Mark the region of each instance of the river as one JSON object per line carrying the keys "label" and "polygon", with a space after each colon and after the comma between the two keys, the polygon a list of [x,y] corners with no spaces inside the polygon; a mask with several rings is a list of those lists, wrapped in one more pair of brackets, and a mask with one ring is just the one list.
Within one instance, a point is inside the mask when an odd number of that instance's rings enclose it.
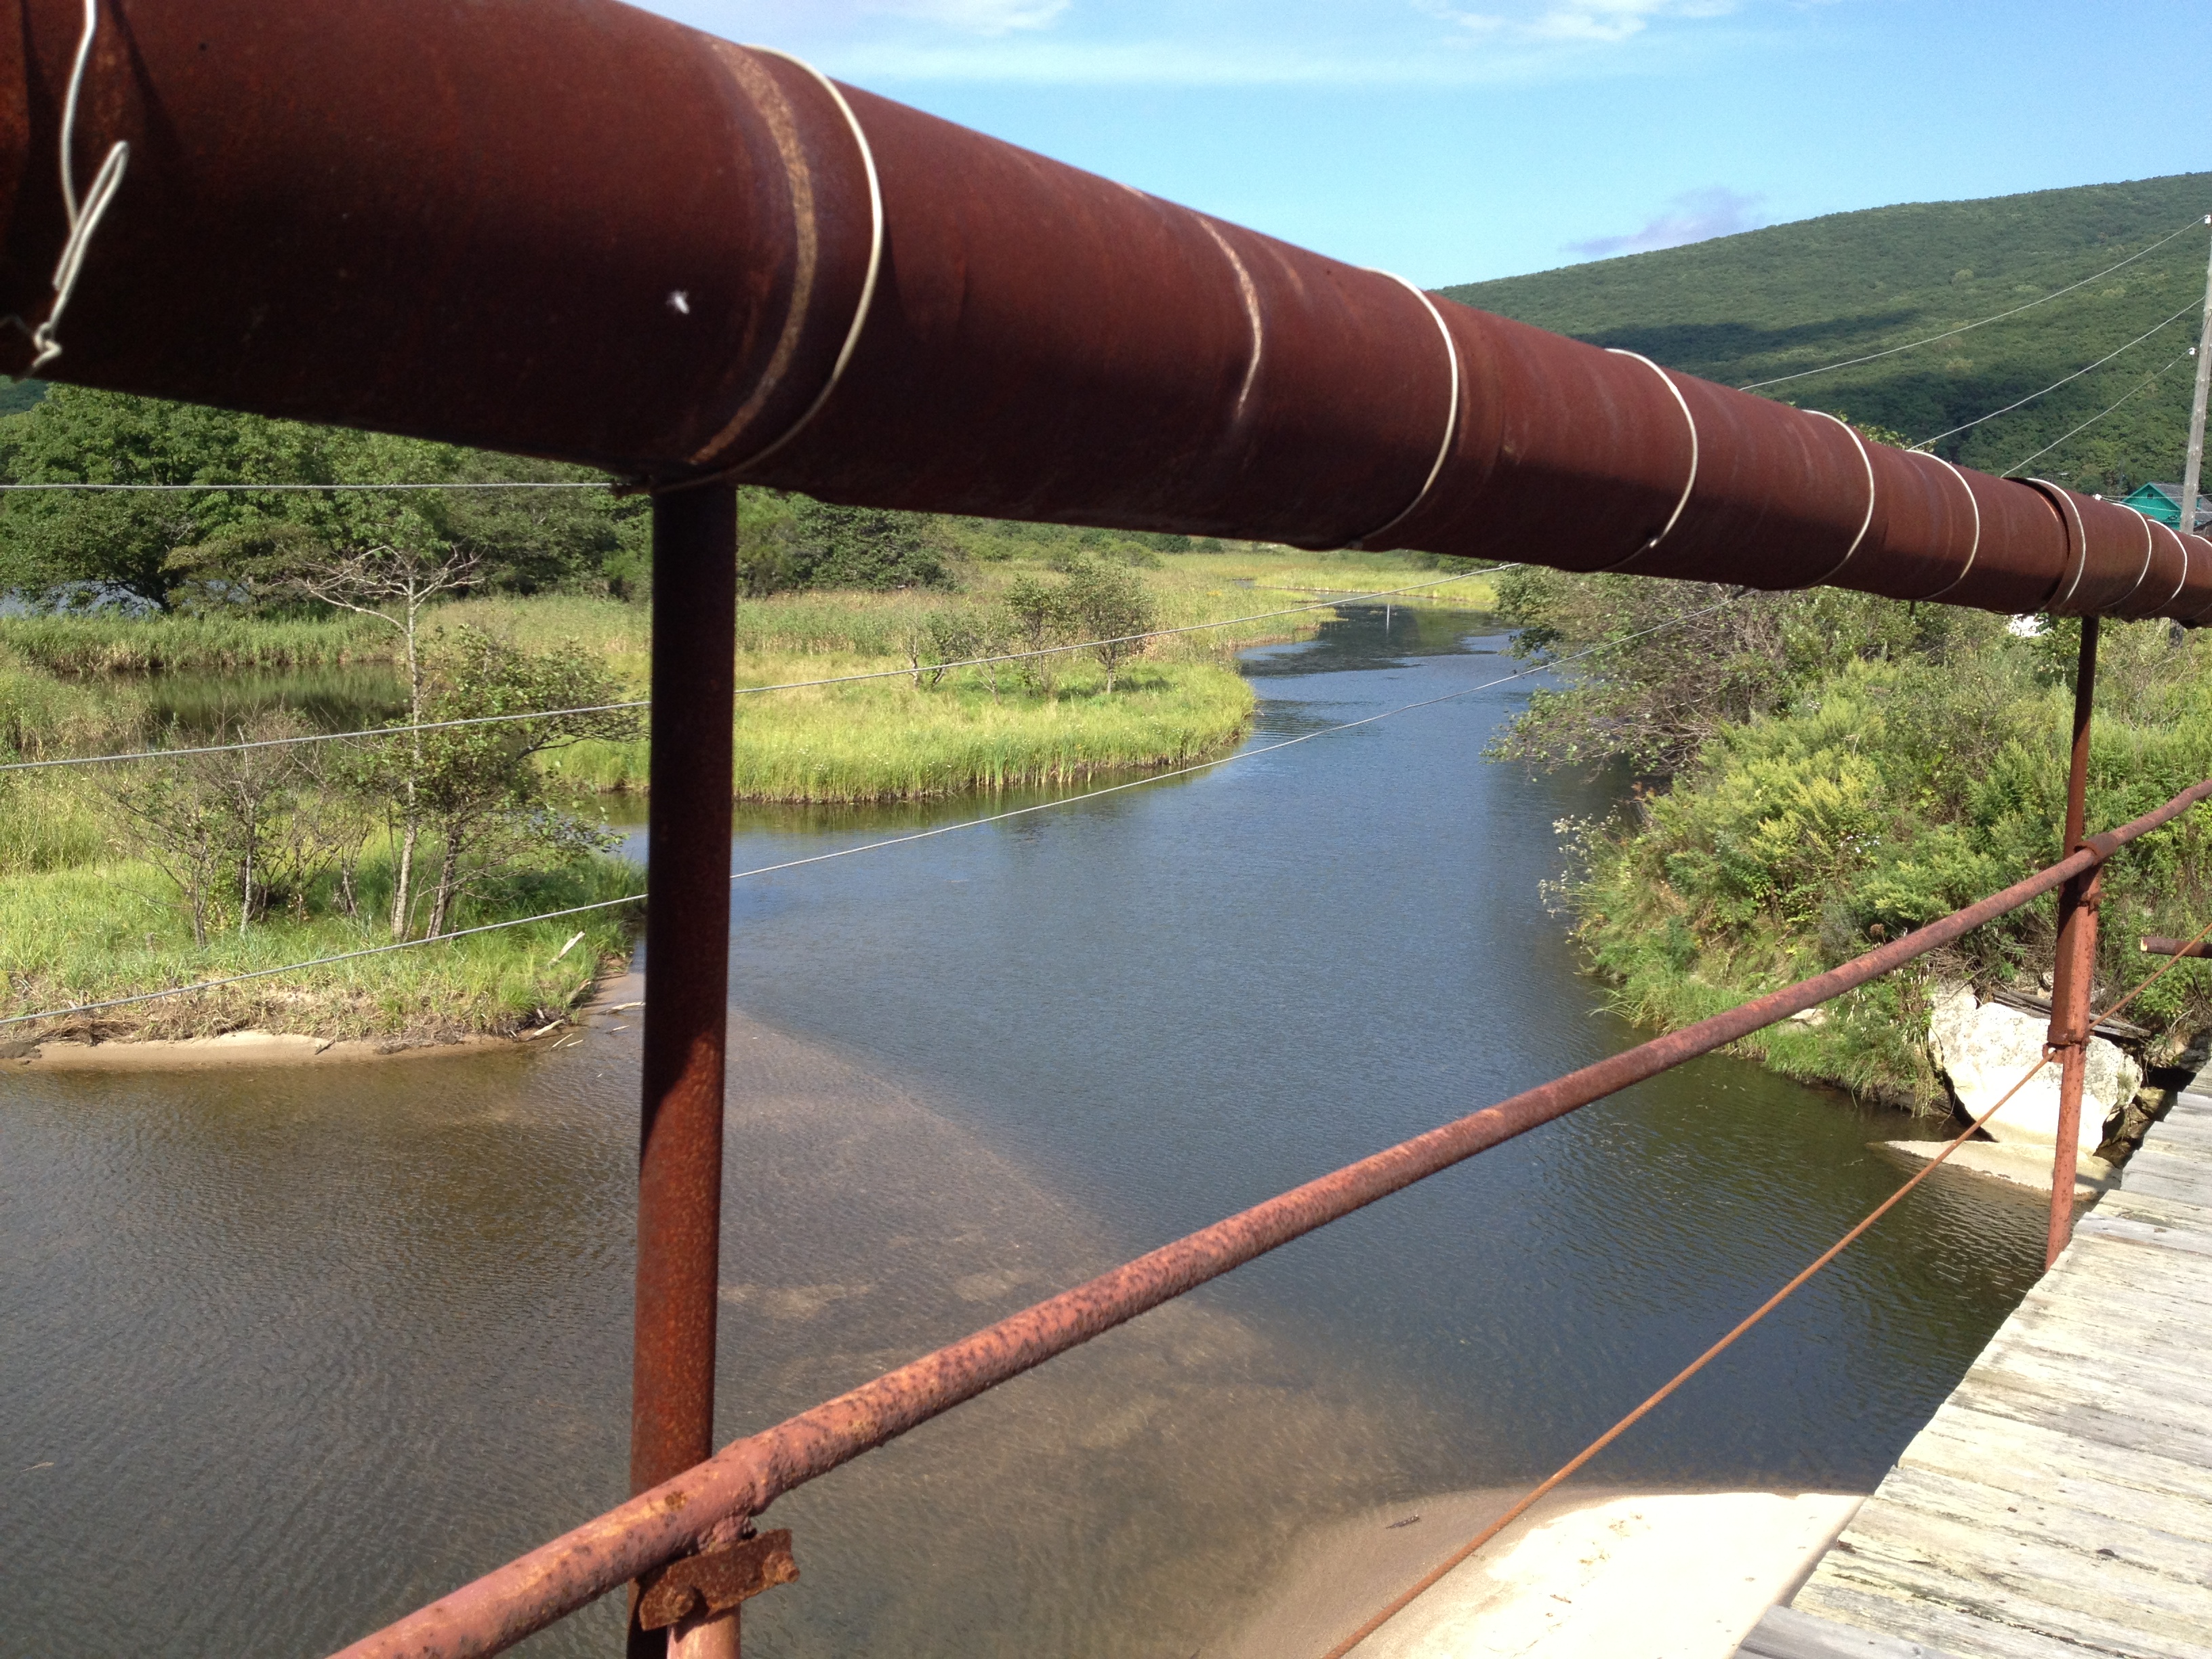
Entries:
{"label": "river", "polygon": [[[1523,680],[1200,775],[737,884],[719,1436],[733,1438],[1170,1236],[1638,1039],[1602,1007],[1539,891],[1561,862],[1556,820],[1605,810],[1611,787],[1484,762],[1483,746],[1528,693]],[[0,1077],[1,1654],[27,1656],[313,1655],[339,1644],[619,1498],[625,1469],[637,1028],[625,1011],[561,1050],[389,1061],[347,1070]],[[1377,1504],[1540,1476],[1684,1363],[1887,1194],[1899,1172],[1867,1144],[1928,1128],[1712,1057],[1550,1126],[1246,1267],[777,1504],[805,1577],[748,1607],[750,1655],[1160,1656],[1216,1652],[1285,1553],[1319,1528]],[[1589,1471],[1609,1486],[1868,1489],[1950,1387],[2040,1267],[2038,1206],[1962,1180],[1933,1183]],[[1356,611],[1311,643],[1247,654],[1262,701],[1254,746],[1492,679],[1512,665],[1477,617]],[[744,811],[736,867],[768,864],[973,814],[951,804],[873,812]],[[545,1656],[617,1652],[620,1607],[602,1604],[526,1647]]]}

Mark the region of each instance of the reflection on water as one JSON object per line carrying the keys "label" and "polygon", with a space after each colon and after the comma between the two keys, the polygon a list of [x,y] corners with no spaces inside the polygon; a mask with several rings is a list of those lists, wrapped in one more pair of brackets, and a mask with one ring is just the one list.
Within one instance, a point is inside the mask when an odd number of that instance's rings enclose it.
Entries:
{"label": "reflection on water", "polygon": [[174,728],[199,738],[232,729],[252,716],[280,708],[294,711],[313,730],[330,732],[366,728],[401,719],[408,708],[405,684],[400,672],[391,665],[362,664],[328,667],[228,672],[181,671],[149,676],[143,684],[150,702],[149,722],[157,732]]}
{"label": "reflection on water", "polygon": [[[1480,757],[1526,681],[1208,774],[738,886],[720,1432],[742,1434],[1164,1238],[1634,1040],[1602,1012],[1535,890],[1556,869],[1553,819],[1602,807],[1602,787],[1524,776]],[[301,1654],[335,1645],[619,1498],[624,1462],[636,1017],[615,1014],[580,1047],[308,1073],[0,1077],[0,1390],[8,1430],[0,1653]],[[1895,1179],[1865,1145],[1906,1126],[1732,1060],[1708,1059],[1537,1133],[1294,1245],[779,1503],[806,1576],[748,1611],[754,1655],[1163,1655],[1214,1650],[1237,1601],[1302,1535],[1378,1502],[1540,1474],[1619,1414],[1864,1212]],[[1605,1482],[1865,1486],[1893,1457],[2031,1279],[2040,1253],[2034,1205],[1959,1185],[1924,1192],[1591,1469]],[[1469,623],[1376,609],[1304,646],[1256,653],[1261,742],[1493,678],[1513,665]],[[734,857],[745,868],[972,813],[973,803],[892,811],[745,813]],[[619,1609],[603,1607],[529,1644],[547,1656],[611,1652]]]}

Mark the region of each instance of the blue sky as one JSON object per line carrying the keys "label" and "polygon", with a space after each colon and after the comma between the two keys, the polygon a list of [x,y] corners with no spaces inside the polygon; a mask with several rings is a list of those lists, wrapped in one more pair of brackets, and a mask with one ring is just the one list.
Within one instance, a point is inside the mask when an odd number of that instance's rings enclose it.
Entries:
{"label": "blue sky", "polygon": [[836,76],[1070,162],[1337,256],[1393,269],[1430,286],[1525,271],[1838,210],[2212,169],[2203,66],[2212,64],[2212,6],[2201,0],[2102,0],[2098,5],[1969,0],[653,0],[653,9],[717,33],[797,52]]}

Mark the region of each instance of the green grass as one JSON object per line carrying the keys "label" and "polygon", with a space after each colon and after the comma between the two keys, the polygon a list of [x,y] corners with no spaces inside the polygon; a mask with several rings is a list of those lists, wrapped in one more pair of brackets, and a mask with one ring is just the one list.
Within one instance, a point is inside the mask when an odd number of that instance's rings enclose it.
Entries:
{"label": "green grass", "polygon": [[[64,1039],[188,1038],[246,1029],[339,1038],[404,1036],[410,1040],[520,1032],[560,1016],[584,994],[604,962],[624,953],[629,912],[617,908],[415,948],[148,1004],[0,1029],[0,1042]],[[386,944],[389,933],[376,923],[336,915],[269,919],[242,935],[228,931],[197,950],[174,889],[147,864],[119,860],[9,877],[0,884],[0,1015],[22,1014]],[[641,892],[643,872],[620,860],[605,860],[518,878],[465,908],[461,926]],[[556,962],[562,944],[580,929],[586,936]]]}
{"label": "green grass", "polygon": [[[919,690],[903,671],[858,684],[787,690],[739,698],[734,774],[738,798],[758,801],[876,802],[1075,781],[1104,774],[1181,764],[1233,744],[1249,724],[1254,697],[1231,663],[1237,650],[1256,644],[1311,638],[1334,612],[1321,609],[1162,639],[1105,696],[1100,670],[1082,653],[1062,658],[1056,696],[1024,685],[1013,668],[1002,669],[995,701],[983,670],[957,670],[936,688]],[[754,687],[905,669],[904,640],[933,610],[992,605],[1009,582],[1037,569],[1026,557],[968,564],[957,593],[799,592],[740,603],[737,625],[737,683]],[[1416,557],[1362,553],[1316,554],[1234,544],[1218,553],[1167,553],[1145,574],[1166,629],[1286,610],[1322,599],[1433,581],[1451,573]],[[440,610],[437,625],[476,625],[537,645],[572,638],[604,654],[634,695],[644,696],[651,643],[643,611],[608,599],[471,599]],[[605,793],[646,788],[647,745],[592,743],[559,752],[547,763],[576,787]],[[1496,603],[1494,580],[1476,573],[1401,601],[1482,610]]]}
{"label": "green grass", "polygon": [[76,676],[188,670],[319,667],[390,659],[398,648],[396,629],[361,617],[276,620],[163,615],[136,619],[107,614],[80,616],[62,614],[0,618],[0,645],[26,663],[55,674]]}
{"label": "green grass", "polygon": [[[1232,669],[1216,664],[1185,662],[1127,669],[1109,698],[1095,665],[1071,670],[1053,698],[1007,686],[994,702],[977,671],[966,671],[934,690],[916,690],[907,678],[741,698],[735,730],[734,791],[740,800],[829,803],[874,802],[1074,782],[1103,774],[1175,766],[1224,750],[1242,737],[1255,702],[1249,687]],[[551,757],[550,763],[573,785],[600,792],[646,787],[647,744],[584,744]]]}
{"label": "green grass", "polygon": [[[1947,659],[1856,663],[1803,691],[1780,714],[1726,726],[1665,794],[1640,797],[1626,822],[1579,826],[1584,873],[1569,886],[1582,942],[1613,985],[1615,1007],[1638,1022],[1672,1030],[1833,965],[1982,898],[2058,859],[2071,698],[2045,668],[2058,649],[2005,638]],[[2033,982],[2054,949],[2054,902],[2047,898],[1832,1005],[1824,1024],[1778,1027],[1746,1040],[1741,1048],[1790,1076],[1835,1082],[1899,1105],[1942,1112],[1948,1103],[1924,1049],[1928,1007],[1940,985],[1971,981],[1981,992]],[[2087,798],[2091,828],[2124,823],[2212,773],[2212,635],[2176,643],[2165,623],[2107,625]],[[2115,997],[2145,972],[2135,943],[2143,934],[2193,935],[2212,915],[2212,820],[2200,809],[2119,853],[2105,868],[2096,995]],[[2212,964],[2185,962],[2137,1000],[2128,1017],[2159,1032],[2166,1054],[2212,1019]]]}
{"label": "green grass", "polygon": [[33,665],[0,642],[0,758],[33,760],[94,752],[134,742],[144,728],[151,706],[142,688],[132,684],[59,678]]}

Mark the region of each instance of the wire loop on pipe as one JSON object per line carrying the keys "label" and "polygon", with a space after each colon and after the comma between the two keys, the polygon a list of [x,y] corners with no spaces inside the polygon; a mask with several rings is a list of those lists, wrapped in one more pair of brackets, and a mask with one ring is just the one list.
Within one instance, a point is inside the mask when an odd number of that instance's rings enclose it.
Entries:
{"label": "wire loop on pipe", "polygon": [[1392,271],[1376,269],[1374,273],[1398,283],[1412,293],[1429,313],[1445,344],[1449,377],[1449,395],[1446,422],[1434,462],[1416,495],[1402,510],[1379,528],[1355,539],[1350,545],[1365,550],[1379,550],[1375,544],[1412,516],[1427,499],[1450,454],[1457,436],[1462,398],[1462,372],[1456,341],[1430,295],[1409,280]]}
{"label": "wire loop on pipe", "polygon": [[98,29],[98,0],[85,0],[83,27],[73,61],[65,98],[58,148],[59,177],[68,231],[52,281],[55,297],[46,319],[29,332],[37,350],[23,374],[28,379],[63,354],[57,331],[82,268],[90,240],[111,205],[123,179],[130,153],[128,143],[119,140],[111,146],[82,200],[76,192],[73,161],[76,131],[84,81]]}
{"label": "wire loop on pipe", "polygon": [[1805,583],[1806,586],[1819,586],[1832,580],[1848,565],[1859,550],[1871,525],[1876,507],[1877,487],[1871,458],[1859,433],[1846,422],[1826,411],[1814,410],[1807,412],[1832,422],[1843,429],[1852,441],[1865,470],[1868,487],[1866,508],[1861,524],[1842,558],[1823,574]]}
{"label": "wire loop on pipe", "polygon": [[1950,582],[1929,593],[1919,596],[1916,602],[1931,602],[1954,591],[1966,580],[1976,560],[1982,526],[1978,500],[1972,487],[1956,465],[1942,457],[1927,451],[1907,451],[1908,454],[1922,455],[1942,466],[1956,480],[1966,496],[1972,516],[1972,534],[1966,556],[1958,574]]}
{"label": "wire loop on pipe", "polygon": [[2136,578],[2126,593],[2105,604],[2100,609],[2104,614],[2116,614],[2132,599],[2148,578],[2154,556],[2155,544],[2150,528],[2151,521],[2146,515],[2142,517],[2144,541],[2143,562]]}
{"label": "wire loop on pipe", "polygon": [[2187,585],[2190,566],[2190,551],[2187,542],[2170,527],[2145,515],[2145,525],[2154,526],[2153,533],[2162,532],[2174,538],[2181,554],[2181,574],[2173,588],[2148,610],[2147,614],[2154,615],[2177,599]]}
{"label": "wire loop on pipe", "polygon": [[1673,530],[1690,501],[1698,477],[1700,457],[1699,439],[1696,421],[1683,394],[1672,376],[1652,360],[1639,354],[1618,348],[1607,348],[1611,355],[1624,356],[1643,364],[1660,378],[1680,408],[1688,429],[1690,449],[1688,471],[1678,501],[1660,530],[1632,554],[1613,564],[1600,567],[1596,574],[1620,571],[1657,548]]}
{"label": "wire loop on pipe", "polygon": [[2023,479],[2061,509],[2061,520],[2067,532],[2074,554],[2072,579],[2068,580],[2063,570],[2058,581],[2065,583],[2063,593],[2056,582],[2039,609],[2057,612],[2075,596],[2086,573],[2088,553],[2087,530],[2071,491],[2043,478]]}

